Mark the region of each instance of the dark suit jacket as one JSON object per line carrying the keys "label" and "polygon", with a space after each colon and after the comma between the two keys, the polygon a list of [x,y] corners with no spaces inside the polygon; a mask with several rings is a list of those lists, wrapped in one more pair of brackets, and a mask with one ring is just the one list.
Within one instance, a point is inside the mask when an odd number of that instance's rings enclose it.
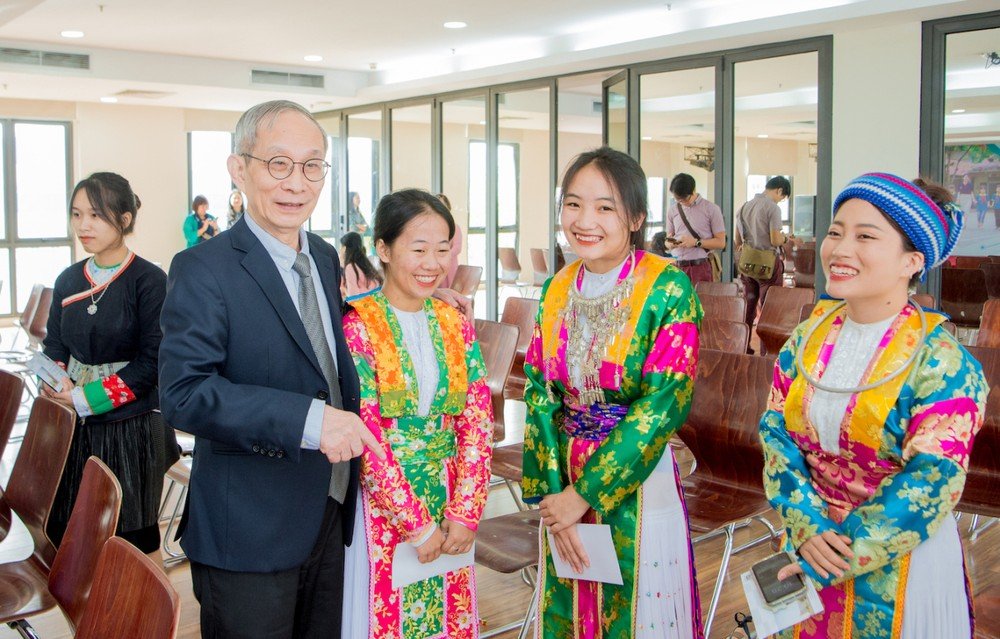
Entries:
{"label": "dark suit jacket", "polygon": [[[160,406],[167,422],[197,437],[181,547],[193,561],[232,571],[273,572],[303,564],[317,539],[327,497],[332,466],[321,452],[300,449],[306,415],[313,398],[327,399],[329,390],[302,323],[271,256],[242,219],[227,232],[178,254],[172,262],[161,320],[163,335],[159,354]],[[341,273],[336,251],[319,237],[309,234],[309,246],[330,307],[341,392],[345,410],[359,411],[359,385],[353,362],[343,338],[340,287]],[[345,540],[351,538],[358,471],[355,459],[344,517]]]}

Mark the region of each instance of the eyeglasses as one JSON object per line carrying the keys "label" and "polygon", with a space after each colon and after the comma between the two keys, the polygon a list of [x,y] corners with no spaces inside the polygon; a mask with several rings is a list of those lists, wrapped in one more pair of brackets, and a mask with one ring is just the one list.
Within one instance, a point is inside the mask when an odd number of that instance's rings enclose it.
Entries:
{"label": "eyeglasses", "polygon": [[331,165],[322,159],[310,159],[303,162],[296,162],[286,156],[275,156],[268,160],[256,157],[243,152],[242,156],[264,162],[270,175],[277,180],[282,180],[291,176],[295,165],[301,165],[304,177],[309,181],[318,182],[324,179]]}

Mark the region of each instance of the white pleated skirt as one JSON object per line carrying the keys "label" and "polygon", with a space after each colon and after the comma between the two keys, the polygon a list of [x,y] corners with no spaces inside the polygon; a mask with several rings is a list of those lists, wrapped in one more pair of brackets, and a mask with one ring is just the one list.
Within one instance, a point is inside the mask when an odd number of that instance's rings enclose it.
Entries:
{"label": "white pleated skirt", "polygon": [[901,639],[970,639],[971,633],[962,548],[957,523],[949,514],[934,535],[916,547],[912,553],[908,573]]}

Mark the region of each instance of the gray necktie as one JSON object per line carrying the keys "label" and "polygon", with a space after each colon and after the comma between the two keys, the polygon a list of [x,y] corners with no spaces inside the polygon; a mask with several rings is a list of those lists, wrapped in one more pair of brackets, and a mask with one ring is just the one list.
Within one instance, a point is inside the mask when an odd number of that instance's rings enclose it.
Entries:
{"label": "gray necktie", "polygon": [[[296,255],[293,269],[299,276],[298,298],[300,315],[309,340],[329,387],[329,403],[332,407],[340,409],[343,405],[338,376],[329,344],[324,330],[308,256],[301,252]],[[350,475],[349,462],[334,464],[328,494],[342,504],[346,495]]]}

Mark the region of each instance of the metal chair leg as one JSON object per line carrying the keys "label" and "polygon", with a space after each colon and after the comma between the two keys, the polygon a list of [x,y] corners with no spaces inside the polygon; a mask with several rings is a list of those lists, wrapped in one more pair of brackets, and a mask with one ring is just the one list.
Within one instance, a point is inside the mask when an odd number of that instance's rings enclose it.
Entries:
{"label": "metal chair leg", "polygon": [[174,531],[179,522],[180,515],[186,498],[186,494],[188,490],[188,486],[182,486],[175,506],[169,522],[163,536],[162,545],[162,550],[169,557],[163,561],[167,566],[179,563],[186,559],[186,555],[183,551],[177,552],[170,547],[170,542]]}
{"label": "metal chair leg", "polygon": [[730,523],[723,529],[726,536],[725,546],[708,614],[705,622],[704,633],[706,637],[710,636],[710,631],[721,593],[727,573],[729,561],[732,553],[734,532],[736,525],[735,523]]}
{"label": "metal chair leg", "polygon": [[[974,518],[972,534],[970,538],[970,542],[975,542],[981,532],[985,530],[989,527],[997,522],[997,518],[991,518],[981,526],[977,528],[975,526],[976,521]],[[978,518],[978,514],[974,517]]]}
{"label": "metal chair leg", "polygon": [[169,517],[165,517],[165,512],[170,499],[177,484],[176,481],[171,480],[168,485],[164,493],[158,513],[158,521],[162,522],[165,521],[169,521]]}
{"label": "metal chair leg", "polygon": [[37,633],[27,620],[22,619],[17,621],[8,622],[8,626],[13,629],[24,639],[41,639]]}

